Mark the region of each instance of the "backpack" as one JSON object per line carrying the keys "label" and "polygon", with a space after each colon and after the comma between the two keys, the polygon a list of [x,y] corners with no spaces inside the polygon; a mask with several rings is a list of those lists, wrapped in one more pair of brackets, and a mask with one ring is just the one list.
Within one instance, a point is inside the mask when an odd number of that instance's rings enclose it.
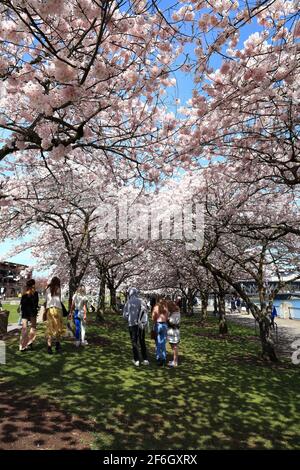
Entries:
{"label": "backpack", "polygon": [[143,301],[141,304],[140,315],[139,313],[138,324],[139,328],[144,329],[148,326],[148,330],[149,328],[149,322],[147,310],[146,304]]}

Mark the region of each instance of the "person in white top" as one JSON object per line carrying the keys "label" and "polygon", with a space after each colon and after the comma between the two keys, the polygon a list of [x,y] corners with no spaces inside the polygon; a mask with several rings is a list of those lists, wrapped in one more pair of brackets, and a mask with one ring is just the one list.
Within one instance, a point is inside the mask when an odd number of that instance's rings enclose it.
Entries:
{"label": "person in white top", "polygon": [[57,277],[53,277],[46,290],[46,304],[47,332],[48,353],[52,355],[52,339],[55,338],[55,346],[56,352],[61,352],[61,348],[60,339],[63,335],[65,331],[64,328],[62,311],[61,294],[60,279]]}
{"label": "person in white top", "polygon": [[87,303],[87,299],[85,295],[85,290],[84,286],[79,286],[76,292],[73,297],[69,317],[70,320],[73,312],[73,319],[75,326],[75,344],[78,348],[81,345],[85,346],[89,343],[85,340],[86,328]]}
{"label": "person in white top", "polygon": [[180,340],[180,322],[181,318],[180,309],[177,303],[170,300],[167,303],[167,307],[169,312],[168,321],[167,338],[171,347],[173,351],[173,360],[168,363],[170,367],[178,367],[178,352]]}

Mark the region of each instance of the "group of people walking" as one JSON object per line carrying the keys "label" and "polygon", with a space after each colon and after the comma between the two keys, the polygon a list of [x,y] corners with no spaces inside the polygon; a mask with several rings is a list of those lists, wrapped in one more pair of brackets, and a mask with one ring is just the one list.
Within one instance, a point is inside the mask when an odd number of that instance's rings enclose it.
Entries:
{"label": "group of people walking", "polygon": [[[74,294],[69,313],[65,308],[62,301],[60,278],[53,277],[46,289],[42,315],[46,325],[47,350],[48,354],[53,354],[53,345],[57,353],[62,353],[61,340],[66,332],[63,319],[63,315],[68,317],[67,325],[74,336],[76,347],[88,345],[85,337],[86,333],[87,303],[84,286],[80,286]],[[178,304],[170,299],[156,299],[151,306],[151,313],[153,324],[151,336],[155,340],[156,348],[156,359],[159,366],[167,365],[167,351],[166,347],[168,341],[172,349],[173,359],[168,363],[169,367],[178,367],[178,349],[180,341],[180,308]],[[133,354],[133,362],[136,367],[141,364],[149,365],[145,338],[147,327],[149,330],[148,309],[145,301],[140,298],[137,289],[131,288],[129,292],[129,297],[123,309],[123,316],[128,322]],[[39,308],[39,296],[37,292],[34,278],[27,281],[26,288],[21,298],[20,304],[22,324],[19,347],[19,351],[24,352],[33,349],[33,344],[36,338],[37,319]],[[73,320],[74,327],[70,327],[70,320]]]}
{"label": "group of people walking", "polygon": [[[156,361],[159,366],[166,365],[167,359],[166,345],[168,340],[173,352],[173,359],[167,364],[171,367],[178,367],[178,351],[180,340],[180,309],[177,303],[169,299],[157,299],[156,303],[152,303],[152,310],[151,312],[153,325],[151,338],[155,339],[156,347]],[[149,323],[148,318],[147,305],[138,295],[138,289],[132,288],[129,292],[129,298],[124,307],[123,312],[123,316],[128,322],[129,331],[132,344],[133,360],[134,365],[137,366],[141,364],[148,365],[149,363],[145,339],[145,333]],[[139,351],[139,344],[140,346],[140,354]]]}
{"label": "group of people walking", "polygon": [[[55,350],[58,354],[62,351],[61,344],[61,339],[65,333],[65,329],[63,320],[63,316],[68,316],[69,320],[73,318],[75,329],[74,334],[76,347],[87,344],[85,338],[87,307],[87,300],[84,294],[84,288],[80,286],[73,297],[70,312],[67,312],[62,302],[60,278],[54,276],[46,288],[45,298],[45,302],[42,307],[43,311],[43,321],[46,321],[46,328],[47,348],[48,354],[53,354],[53,341],[55,344]],[[33,349],[33,344],[36,338],[36,333],[37,319],[39,307],[39,297],[35,287],[35,280],[31,279],[27,281],[25,290],[21,298],[20,304],[21,316],[21,331],[19,349],[22,353]]]}

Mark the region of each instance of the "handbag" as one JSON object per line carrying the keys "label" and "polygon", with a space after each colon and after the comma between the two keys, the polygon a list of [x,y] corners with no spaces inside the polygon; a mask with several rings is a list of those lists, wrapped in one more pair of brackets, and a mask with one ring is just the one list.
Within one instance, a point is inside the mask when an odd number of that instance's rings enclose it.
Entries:
{"label": "handbag", "polygon": [[38,323],[43,322],[47,320],[46,303],[45,303],[40,306],[37,316],[37,321]]}
{"label": "handbag", "polygon": [[63,317],[67,317],[68,316],[68,312],[63,303],[61,301],[62,311]]}

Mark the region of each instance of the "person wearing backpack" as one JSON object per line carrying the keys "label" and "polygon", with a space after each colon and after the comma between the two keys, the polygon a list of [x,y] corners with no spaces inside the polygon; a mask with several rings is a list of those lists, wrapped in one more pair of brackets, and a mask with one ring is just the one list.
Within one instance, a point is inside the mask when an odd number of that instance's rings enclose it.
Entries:
{"label": "person wearing backpack", "polygon": [[[129,291],[129,296],[128,300],[125,305],[123,311],[123,318],[127,320],[129,329],[130,336],[132,344],[133,358],[133,363],[137,368],[141,363],[145,365],[149,365],[148,357],[147,352],[145,340],[145,332],[148,321],[147,309],[146,305],[138,295],[138,290],[135,288],[131,288]],[[138,342],[140,343],[142,361],[140,361]]]}

